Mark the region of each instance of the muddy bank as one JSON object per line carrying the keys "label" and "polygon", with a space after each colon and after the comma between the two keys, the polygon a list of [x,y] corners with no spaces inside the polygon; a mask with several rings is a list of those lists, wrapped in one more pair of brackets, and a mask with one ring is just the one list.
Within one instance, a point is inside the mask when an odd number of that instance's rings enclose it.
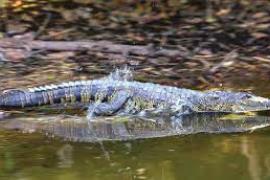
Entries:
{"label": "muddy bank", "polygon": [[[11,1],[4,3],[1,7],[0,35],[4,38],[31,38],[35,40],[48,41],[106,41],[121,45],[147,46],[156,51],[162,48],[182,52],[183,56],[168,57],[164,56],[147,57],[129,54],[110,56],[103,52],[93,52],[88,50],[74,51],[56,51],[48,50],[36,51],[25,58],[18,57],[18,54],[12,53],[8,60],[2,58],[0,77],[0,83],[5,85],[5,89],[19,86],[30,86],[52,82],[76,79],[90,79],[107,74],[114,68],[126,64],[135,69],[135,79],[145,81],[151,80],[159,83],[199,89],[220,88],[228,88],[258,91],[258,87],[266,90],[270,87],[264,83],[269,80],[270,70],[269,37],[270,15],[270,5],[268,1],[196,1],[179,1],[170,0],[165,2],[155,1],[144,2],[128,1],[89,1],[70,0],[68,1]],[[0,54],[7,53],[6,49],[1,48]],[[268,95],[270,93],[260,93]]]}

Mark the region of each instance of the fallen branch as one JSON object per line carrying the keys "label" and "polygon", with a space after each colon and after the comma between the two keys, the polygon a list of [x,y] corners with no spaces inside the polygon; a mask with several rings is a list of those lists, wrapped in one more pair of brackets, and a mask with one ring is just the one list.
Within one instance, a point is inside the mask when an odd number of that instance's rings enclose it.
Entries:
{"label": "fallen branch", "polygon": [[2,38],[0,41],[0,52],[4,53],[5,49],[10,52],[12,49],[16,50],[21,49],[19,50],[24,50],[26,55],[30,55],[32,50],[50,51],[89,51],[95,53],[120,54],[118,55],[126,56],[130,55],[137,56],[144,56],[154,58],[152,57],[164,56],[170,58],[186,56],[186,52],[182,50],[174,50],[159,48],[155,48],[151,46],[126,45],[119,44],[115,44],[111,42],[107,41],[50,41],[30,40],[11,38]]}

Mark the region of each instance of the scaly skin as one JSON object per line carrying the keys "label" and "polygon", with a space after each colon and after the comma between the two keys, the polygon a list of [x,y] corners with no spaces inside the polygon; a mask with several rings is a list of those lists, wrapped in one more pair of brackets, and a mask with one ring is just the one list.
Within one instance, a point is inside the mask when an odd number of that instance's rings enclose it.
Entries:
{"label": "scaly skin", "polygon": [[73,103],[77,103],[77,102],[89,105],[89,114],[93,115],[112,114],[121,111],[132,113],[137,113],[143,110],[149,109],[162,110],[171,110],[180,114],[194,112],[242,112],[266,110],[270,109],[270,100],[266,98],[260,97],[247,93],[223,91],[208,91],[204,92],[179,88],[149,83],[144,83],[133,81],[128,81],[109,79],[98,79],[100,80],[82,81],[78,81],[60,84],[26,89],[24,90],[11,90],[3,92],[0,96],[0,109],[32,107],[52,104]]}

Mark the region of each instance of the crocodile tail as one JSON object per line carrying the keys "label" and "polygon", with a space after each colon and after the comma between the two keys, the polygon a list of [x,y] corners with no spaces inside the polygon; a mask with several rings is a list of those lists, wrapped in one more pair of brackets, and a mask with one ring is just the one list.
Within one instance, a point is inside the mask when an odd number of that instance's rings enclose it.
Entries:
{"label": "crocodile tail", "polygon": [[1,93],[0,96],[0,106],[1,108],[18,107],[23,107],[26,102],[25,99],[25,94],[27,93],[22,90],[16,89],[9,89],[11,90],[6,90]]}
{"label": "crocodile tail", "polygon": [[12,90],[7,90],[3,91],[0,95],[0,108],[4,109],[7,108],[19,108],[36,106],[41,105],[48,104],[48,103],[44,97],[45,96],[41,93],[33,93],[28,91],[17,89],[10,89]]}

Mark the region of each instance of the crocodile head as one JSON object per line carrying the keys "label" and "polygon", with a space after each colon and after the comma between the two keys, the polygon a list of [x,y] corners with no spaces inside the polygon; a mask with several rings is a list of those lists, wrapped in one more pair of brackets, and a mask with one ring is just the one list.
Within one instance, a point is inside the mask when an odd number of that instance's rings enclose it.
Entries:
{"label": "crocodile head", "polygon": [[204,95],[200,100],[199,106],[198,107],[198,111],[206,111],[237,112],[244,112],[255,111],[270,110],[270,99],[257,96],[254,95],[249,93],[243,92],[236,92],[214,91],[209,91],[204,94]]}

